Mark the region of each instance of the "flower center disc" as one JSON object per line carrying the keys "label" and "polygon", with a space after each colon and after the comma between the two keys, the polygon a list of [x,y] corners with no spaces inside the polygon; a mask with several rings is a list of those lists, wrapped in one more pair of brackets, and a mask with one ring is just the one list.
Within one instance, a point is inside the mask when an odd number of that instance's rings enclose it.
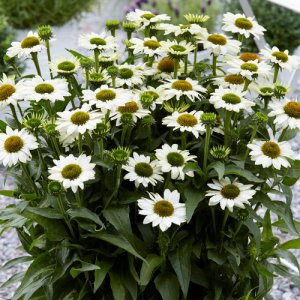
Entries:
{"label": "flower center disc", "polygon": [[43,94],[47,93],[49,94],[53,92],[54,91],[54,87],[50,84],[46,83],[40,83],[42,84],[38,84],[35,88],[35,92],[40,93],[38,94]]}
{"label": "flower center disc", "polygon": [[115,99],[116,95],[116,94],[113,90],[106,89],[99,91],[96,95],[96,99],[104,102],[107,101],[109,101]]}
{"label": "flower center disc", "polygon": [[93,37],[95,38],[91,38],[90,41],[91,44],[99,46],[103,46],[107,44],[105,40],[106,39],[104,39],[97,37]]}
{"label": "flower center disc", "polygon": [[275,158],[277,158],[280,154],[280,148],[278,144],[274,142],[268,141],[263,144],[261,149],[264,155],[265,155],[274,159]]}
{"label": "flower center disc", "polygon": [[260,87],[260,92],[264,94],[268,94],[272,95],[273,93],[273,89],[270,87],[262,87],[261,89]]}
{"label": "flower center disc", "polygon": [[131,69],[127,68],[123,68],[119,70],[119,74],[120,78],[124,79],[128,79],[132,77],[133,75],[133,71]]}
{"label": "flower center disc", "polygon": [[140,162],[135,165],[135,171],[138,176],[145,177],[150,177],[153,173],[153,169],[150,164],[144,162]]}
{"label": "flower center disc", "polygon": [[283,62],[287,62],[288,60],[288,55],[283,52],[279,51],[275,51],[277,52],[273,52],[272,55],[273,56],[278,60]]}
{"label": "flower center disc", "polygon": [[151,13],[148,13],[141,15],[141,19],[142,18],[149,20],[153,18],[154,16],[155,18],[155,15]]}
{"label": "flower center disc", "polygon": [[212,43],[216,45],[226,45],[227,41],[226,37],[222,36],[224,35],[216,34],[212,34],[208,36],[207,40]]}
{"label": "flower center disc", "polygon": [[243,70],[247,70],[251,72],[257,72],[258,68],[258,66],[252,63],[245,63],[241,65],[241,69]]}
{"label": "flower center disc", "polygon": [[193,90],[193,87],[192,86],[188,81],[184,80],[178,80],[174,82],[173,82],[171,87],[174,89],[184,91],[188,91]]}
{"label": "flower center disc", "polygon": [[33,36],[31,37],[27,37],[22,40],[21,44],[21,48],[31,48],[40,44],[40,42],[38,38]]}
{"label": "flower center disc", "polygon": [[230,74],[224,77],[224,81],[229,83],[231,84],[240,85],[244,84],[244,80],[242,76],[237,74]]}
{"label": "flower center disc", "polygon": [[157,67],[160,71],[164,72],[171,73],[174,71],[174,64],[175,66],[173,59],[169,57],[166,57],[164,58],[159,62]]}
{"label": "flower center disc", "polygon": [[63,178],[71,180],[77,179],[80,175],[82,172],[82,170],[80,166],[76,164],[71,164],[67,165],[63,168],[61,173]]}
{"label": "flower center disc", "polygon": [[299,102],[291,101],[284,106],[284,110],[286,114],[290,117],[292,117],[298,119],[300,118],[300,104]]}
{"label": "flower center disc", "polygon": [[198,124],[198,121],[194,115],[190,114],[187,113],[187,114],[180,115],[177,120],[177,123],[182,126],[192,127]]}
{"label": "flower center disc", "polygon": [[184,160],[183,156],[179,153],[175,152],[170,152],[169,154],[168,152],[167,159],[169,164],[176,167],[182,166],[184,164]]}
{"label": "flower center disc", "polygon": [[4,148],[7,152],[12,153],[13,153],[17,152],[21,150],[24,144],[23,140],[18,136],[11,136],[7,138],[4,143]]}
{"label": "flower center disc", "polygon": [[159,42],[154,40],[148,40],[144,42],[144,46],[149,48],[153,50],[154,50],[160,47],[161,46]]}
{"label": "flower center disc", "polygon": [[59,63],[57,67],[59,70],[66,71],[71,71],[75,68],[75,64],[69,61],[65,61],[60,63]]}
{"label": "flower center disc", "polygon": [[253,28],[253,25],[251,21],[246,18],[238,18],[235,20],[235,24],[238,28],[243,29],[249,30]]}
{"label": "flower center disc", "polygon": [[118,111],[122,113],[136,113],[134,112],[138,111],[138,106],[136,102],[135,101],[131,101],[126,103],[124,104],[126,105],[118,107]]}
{"label": "flower center disc", "polygon": [[240,190],[236,185],[232,184],[228,184],[223,187],[221,191],[222,196],[228,199],[230,199],[232,200],[239,196],[240,192]]}
{"label": "flower center disc", "polygon": [[186,51],[186,48],[181,45],[174,45],[169,48],[177,52],[182,52]]}
{"label": "flower center disc", "polygon": [[174,211],[174,207],[173,204],[166,200],[161,200],[156,202],[153,209],[154,213],[160,216],[161,217],[168,217],[172,215]]}
{"label": "flower center disc", "polygon": [[79,125],[84,125],[90,118],[89,114],[87,112],[79,111],[75,113],[71,116],[71,122],[76,125],[81,126]]}
{"label": "flower center disc", "polygon": [[227,103],[232,104],[237,104],[241,102],[241,101],[240,97],[232,93],[226,93],[228,94],[224,94],[222,97],[222,100]]}
{"label": "flower center disc", "polygon": [[259,55],[255,54],[257,53],[246,52],[242,54],[241,54],[239,58],[245,62],[257,60],[260,61],[260,59]]}
{"label": "flower center disc", "polygon": [[16,91],[15,87],[9,84],[5,84],[0,86],[0,101],[2,101],[6,100]]}

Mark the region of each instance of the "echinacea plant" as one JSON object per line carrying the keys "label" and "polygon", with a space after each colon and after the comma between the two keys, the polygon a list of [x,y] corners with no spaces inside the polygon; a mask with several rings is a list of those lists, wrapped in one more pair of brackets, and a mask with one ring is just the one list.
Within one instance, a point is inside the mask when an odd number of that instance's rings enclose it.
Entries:
{"label": "echinacea plant", "polygon": [[[107,31],[79,36],[80,53],[69,49],[63,56],[52,59],[50,51],[54,35],[50,26],[42,26],[37,32],[31,32],[21,41],[11,43],[7,56],[32,60],[37,72],[33,77],[17,73],[15,77],[3,75],[0,81],[0,108],[11,116],[0,122],[0,160],[9,176],[15,178],[15,190],[0,190],[0,194],[18,199],[0,212],[2,230],[15,227],[26,255],[8,262],[2,271],[17,263],[31,261],[26,273],[14,275],[6,284],[21,281],[12,299],[56,299],[148,300],[205,299],[272,299],[268,295],[275,276],[285,276],[299,286],[299,276],[288,269],[291,263],[299,273],[299,263],[290,249],[300,248],[299,221],[294,221],[291,207],[293,195],[291,188],[300,177],[300,163],[289,142],[300,130],[300,104],[288,95],[290,88],[278,81],[282,69],[290,71],[299,67],[299,58],[275,47],[256,53],[246,52],[242,45],[245,39],[262,36],[264,29],[253,18],[226,13],[223,20],[223,33],[209,33],[203,26],[208,17],[192,14],[186,16],[187,23],[179,28],[169,22],[171,17],[137,9],[127,15],[127,21],[121,23],[115,20],[106,22]],[[48,68],[40,68],[39,54],[47,50]],[[117,38],[120,29],[128,33],[123,47]],[[210,55],[210,60],[197,51],[200,43]],[[277,237],[279,232],[288,236],[284,242]],[[166,40],[160,40],[158,36],[166,36]]]}

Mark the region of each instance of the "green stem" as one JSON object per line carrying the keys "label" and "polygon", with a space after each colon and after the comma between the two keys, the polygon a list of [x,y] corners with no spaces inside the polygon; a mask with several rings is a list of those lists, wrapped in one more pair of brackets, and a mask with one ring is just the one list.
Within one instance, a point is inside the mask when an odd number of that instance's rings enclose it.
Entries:
{"label": "green stem", "polygon": [[12,66],[14,70],[21,79],[22,75],[19,70],[17,66],[14,64],[12,64]]}
{"label": "green stem", "polygon": [[104,147],[103,138],[100,138],[99,143],[99,147],[100,157],[101,161],[103,159]]}
{"label": "green stem", "polygon": [[15,108],[13,105],[14,104],[11,104],[9,105],[12,112],[12,114],[16,122],[17,126],[20,131],[21,128],[21,123],[19,122]]}
{"label": "green stem", "polygon": [[128,127],[129,126],[125,125],[122,130],[121,141],[121,146],[124,146],[124,143]]}
{"label": "green stem", "polygon": [[83,134],[79,133],[78,138],[78,145],[79,155],[82,154],[82,135]]}
{"label": "green stem", "polygon": [[45,107],[48,113],[49,117],[53,116],[52,115],[52,110],[51,105],[49,100],[45,100],[45,102],[44,102],[46,107]]}
{"label": "green stem", "polygon": [[223,244],[225,232],[225,226],[229,215],[229,211],[228,208],[225,208],[225,211],[223,219],[221,231],[221,235],[220,252],[221,252],[223,248]]}
{"label": "green stem", "polygon": [[89,85],[89,70],[87,69],[86,68],[85,73],[86,85],[86,89],[88,89]]}
{"label": "green stem", "polygon": [[216,70],[217,72],[217,55],[213,54],[212,55],[212,62],[213,72],[213,76],[216,76],[217,74]]}
{"label": "green stem", "polygon": [[150,26],[147,26],[144,31],[144,37],[149,37],[150,35]]}
{"label": "green stem", "polygon": [[183,133],[182,131],[181,140],[181,146],[182,150],[186,150],[187,144],[187,133],[185,130]]}
{"label": "green stem", "polygon": [[174,59],[174,79],[178,78],[177,77],[178,69],[179,62],[178,59]]}
{"label": "green stem", "polygon": [[[50,46],[49,40],[47,40],[45,41],[46,45],[47,53],[48,62],[50,63],[51,61]],[[53,76],[51,70],[50,71],[50,78],[53,79]]]}
{"label": "green stem", "polygon": [[38,59],[37,52],[33,52],[32,54],[31,52],[32,59],[33,61],[38,74],[41,78],[41,75],[42,77],[41,72]]}
{"label": "green stem", "polygon": [[151,140],[152,134],[152,132],[151,125],[149,125],[147,126],[148,136],[148,143],[147,147],[148,145],[148,150],[150,151],[152,143],[152,138]]}
{"label": "green stem", "polygon": [[167,177],[165,181],[164,188],[164,190],[168,188],[171,181],[171,174],[170,171],[167,175]]}
{"label": "green stem", "polygon": [[98,72],[99,68],[99,50],[97,49],[94,50],[95,65],[96,72]]}
{"label": "green stem", "polygon": [[111,79],[112,77],[112,87],[115,88],[116,88],[116,76],[112,76]]}
{"label": "green stem", "polygon": [[40,193],[37,187],[29,173],[28,168],[27,170],[27,165],[25,163],[21,163],[21,165],[22,169],[31,185],[37,196],[40,196]]}
{"label": "green stem", "polygon": [[224,138],[224,145],[227,147],[229,143],[229,139],[231,123],[231,116],[232,112],[230,111],[226,111],[225,123],[224,125],[225,129]]}
{"label": "green stem", "polygon": [[121,177],[122,165],[120,164],[117,165],[116,178],[116,184],[113,192],[109,198],[108,198],[104,207],[104,209],[108,207],[112,199],[117,195],[120,185]]}
{"label": "green stem", "polygon": [[51,139],[53,143],[57,156],[58,157],[59,157],[61,153],[59,147],[59,146],[55,137],[52,136]]}
{"label": "green stem", "polygon": [[152,66],[154,62],[154,56],[148,56],[148,62],[147,63],[149,67],[153,67]]}
{"label": "green stem", "polygon": [[80,193],[80,189],[78,188],[75,194],[76,201],[77,203],[77,207],[80,208],[82,207],[82,203]]}
{"label": "green stem", "polygon": [[194,45],[195,46],[194,51],[194,70],[195,72],[195,67],[197,63],[197,59],[198,47],[198,42],[196,41]]}
{"label": "green stem", "polygon": [[243,224],[243,222],[239,221],[238,225],[232,237],[232,239],[234,239],[240,230]]}
{"label": "green stem", "polygon": [[61,213],[68,227],[73,239],[76,239],[76,237],[71,224],[68,218],[67,214],[65,210],[62,201],[63,203],[61,195],[58,195],[58,200],[57,202]]}
{"label": "green stem", "polygon": [[17,102],[17,104],[18,110],[22,118],[23,118],[23,112],[19,104],[19,102]]}
{"label": "green stem", "polygon": [[273,83],[276,83],[277,81],[278,76],[279,72],[279,65],[277,64],[275,64],[274,68],[274,72]]}
{"label": "green stem", "polygon": [[243,92],[247,90],[249,85],[250,85],[251,82],[252,81],[246,78],[245,81],[244,85]]}
{"label": "green stem", "polygon": [[[255,125],[254,126],[249,142],[249,144],[253,144],[252,143],[256,135],[258,129],[258,125],[257,124]],[[244,162],[246,162],[246,160],[249,154],[250,150],[251,149],[247,148],[244,158]]]}
{"label": "green stem", "polygon": [[208,157],[209,147],[211,132],[211,127],[208,125],[206,128],[205,144],[204,151],[204,155],[203,168],[204,172],[207,166],[207,161]]}
{"label": "green stem", "polygon": [[[48,169],[47,168],[45,163],[43,159],[42,152],[41,154],[41,149],[39,148],[37,148],[38,156],[40,161],[42,165],[42,168],[44,171]],[[39,136],[37,131],[35,131],[34,134],[38,143],[39,145],[40,143]]]}

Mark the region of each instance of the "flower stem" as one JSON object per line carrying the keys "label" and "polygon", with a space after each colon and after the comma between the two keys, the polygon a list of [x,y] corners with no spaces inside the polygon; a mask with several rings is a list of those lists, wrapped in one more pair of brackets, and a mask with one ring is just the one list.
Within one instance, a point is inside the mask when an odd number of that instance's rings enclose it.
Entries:
{"label": "flower stem", "polygon": [[74,192],[77,204],[77,207],[80,208],[82,207],[82,203],[80,194],[80,190],[79,187],[75,193]]}
{"label": "flower stem", "polygon": [[147,26],[144,31],[144,37],[149,37],[150,35],[150,26]]}
{"label": "flower stem", "polygon": [[14,70],[21,79],[22,75],[19,70],[17,66],[14,64],[12,64],[12,66]]}
{"label": "flower stem", "polygon": [[181,146],[182,150],[186,150],[187,144],[187,133],[188,132],[184,131],[181,136]]}
{"label": "flower stem", "polygon": [[206,166],[207,168],[207,163],[209,147],[211,132],[211,127],[208,125],[206,128],[205,145],[204,150],[204,154],[203,169],[205,172]]}
{"label": "flower stem", "polygon": [[59,146],[55,137],[52,136],[51,139],[53,143],[57,156],[58,157],[59,157],[61,153],[59,147]]}
{"label": "flower stem", "polygon": [[121,141],[121,146],[124,146],[124,143],[128,127],[129,126],[125,125],[122,130]]}
{"label": "flower stem", "polygon": [[154,56],[148,56],[148,62],[147,63],[149,67],[153,67],[152,66],[154,62]]}
{"label": "flower stem", "polygon": [[279,65],[277,64],[275,64],[274,68],[274,72],[273,83],[276,83],[277,81],[278,76],[279,72]]}
{"label": "flower stem", "polygon": [[198,47],[198,42],[196,41],[194,45],[195,46],[194,51],[194,70],[195,72],[195,67],[197,63],[197,59]]}
{"label": "flower stem", "polygon": [[174,79],[178,78],[177,77],[178,69],[179,62],[178,59],[174,59]]}
{"label": "flower stem", "polygon": [[78,144],[79,156],[82,152],[82,135],[83,134],[79,133],[78,138]]}
{"label": "flower stem", "polygon": [[9,105],[12,112],[12,114],[16,122],[17,126],[20,131],[21,128],[21,123],[19,122],[17,114],[15,108],[13,104],[11,104]]}
{"label": "flower stem", "polygon": [[[47,56],[49,64],[51,61],[50,46],[50,45],[49,40],[44,41],[46,42]],[[53,76],[51,70],[50,71],[50,78],[53,79]]]}
{"label": "flower stem", "polygon": [[171,175],[170,171],[167,175],[167,177],[165,181],[164,188],[165,189],[167,189],[168,188],[171,181]]}
{"label": "flower stem", "polygon": [[246,78],[245,81],[244,85],[243,92],[247,90],[249,85],[250,85],[251,82],[252,81]]}
{"label": "flower stem", "polygon": [[223,244],[225,231],[225,226],[229,215],[229,211],[228,208],[225,208],[225,211],[223,219],[221,231],[221,235],[220,252],[221,252],[223,248]]}
{"label": "flower stem", "polygon": [[231,116],[232,112],[230,111],[226,111],[225,123],[224,125],[225,129],[224,138],[224,144],[227,148],[229,141],[228,143],[230,131],[231,120]]}
{"label": "flower stem", "polygon": [[85,72],[86,85],[86,89],[88,89],[89,85],[89,71],[87,68]]}
{"label": "flower stem", "polygon": [[40,196],[40,193],[37,187],[29,173],[28,168],[27,170],[27,165],[25,163],[21,163],[21,165],[22,169],[31,185],[37,196]]}
{"label": "flower stem", "polygon": [[95,69],[97,73],[99,69],[99,51],[98,49],[94,49],[94,53],[95,65]]}
{"label": "flower stem", "polygon": [[38,57],[36,52],[32,52],[34,53],[31,53],[32,59],[34,63],[36,69],[39,76],[43,76],[41,74],[41,72],[39,64]]}
{"label": "flower stem", "polygon": [[[256,135],[258,129],[258,125],[256,124],[253,129],[249,142],[249,144],[253,144],[252,143]],[[244,158],[244,162],[245,162],[249,154],[250,150],[251,149],[247,148]]]}
{"label": "flower stem", "polygon": [[212,55],[212,62],[213,72],[213,76],[216,76],[217,75],[216,70],[217,72],[217,55],[213,54]]}
{"label": "flower stem", "polygon": [[74,239],[76,239],[76,237],[73,230],[72,226],[68,218],[67,214],[65,210],[62,201],[63,203],[61,195],[58,195],[58,200],[57,202],[61,213],[66,223],[73,238]]}
{"label": "flower stem", "polygon": [[102,161],[103,157],[104,147],[103,138],[100,138],[99,142],[99,146],[100,158]]}
{"label": "flower stem", "polygon": [[240,220],[238,224],[238,225],[232,237],[232,239],[234,239],[240,230],[243,224]]}
{"label": "flower stem", "polygon": [[105,207],[104,205],[104,209],[108,207],[111,201],[117,194],[119,189],[121,178],[122,165],[120,164],[117,165],[116,178],[116,184],[113,192],[106,202]]}

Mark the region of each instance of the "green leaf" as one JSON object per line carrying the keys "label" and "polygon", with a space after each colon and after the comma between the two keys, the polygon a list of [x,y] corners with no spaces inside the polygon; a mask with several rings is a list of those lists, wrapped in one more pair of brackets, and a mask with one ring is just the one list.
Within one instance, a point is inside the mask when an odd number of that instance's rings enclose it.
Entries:
{"label": "green leaf", "polygon": [[270,210],[268,209],[265,213],[263,225],[263,230],[261,236],[262,240],[267,241],[265,240],[269,240],[272,236],[273,238],[272,226],[271,221]]}
{"label": "green leaf", "polygon": [[80,219],[88,220],[93,222],[102,227],[104,227],[104,225],[100,218],[97,214],[86,208],[82,207],[80,208],[76,208],[67,210],[67,212],[71,218],[72,219],[79,219],[79,223],[80,223]]}
{"label": "green leaf", "polygon": [[176,274],[181,287],[181,289],[185,298],[187,298],[187,295],[190,281],[191,273],[191,262],[192,244],[192,240],[183,240],[183,242],[179,245],[175,251],[171,252],[168,256],[171,264]]}
{"label": "green leaf", "polygon": [[186,173],[192,171],[199,174],[199,175],[203,175],[203,172],[199,166],[197,162],[188,162],[183,169],[183,172]]}
{"label": "green leaf", "polygon": [[244,178],[251,182],[260,183],[264,181],[264,180],[257,177],[251,172],[235,165],[227,165],[225,169],[225,175],[236,175]]}
{"label": "green leaf", "polygon": [[126,289],[121,278],[117,272],[115,271],[110,271],[109,273],[111,289],[113,294],[114,300],[125,300],[126,296]]}
{"label": "green leaf", "polygon": [[0,272],[2,272],[8,270],[10,268],[15,266],[20,263],[23,263],[31,261],[34,258],[30,256],[20,256],[22,257],[15,258],[11,260],[10,260],[7,262],[0,268]]}
{"label": "green leaf", "polygon": [[140,285],[145,286],[150,282],[153,272],[162,264],[163,260],[163,258],[157,255],[153,254],[149,254],[146,258],[142,265],[141,271],[140,274]]}
{"label": "green leaf", "polygon": [[89,57],[85,56],[78,52],[73,50],[69,49],[66,48],[67,51],[77,58],[80,58],[78,59],[83,58],[87,58]]}
{"label": "green leaf", "polygon": [[290,240],[278,246],[281,249],[287,250],[290,249],[300,249],[300,238],[295,239],[291,240]]}
{"label": "green leaf", "polygon": [[30,207],[27,207],[26,210],[34,214],[45,217],[51,219],[63,219],[63,216],[58,212],[54,209],[50,208]]}
{"label": "green leaf", "polygon": [[292,166],[288,169],[288,173],[289,177],[294,178],[295,178],[299,179],[300,177],[300,160],[295,160],[292,162]]}
{"label": "green leaf", "polygon": [[166,273],[162,273],[157,276],[154,282],[155,282],[155,286],[156,288],[159,292],[163,300],[179,300],[179,285],[176,277],[173,273],[167,272]]}
{"label": "green leaf", "polygon": [[96,269],[94,273],[95,278],[94,280],[94,284],[93,291],[95,294],[98,289],[99,289],[103,282],[107,274],[113,265],[114,262],[112,261],[99,261],[101,262],[96,262],[96,265],[100,267],[100,269]]}
{"label": "green leaf", "polygon": [[236,262],[237,266],[241,265],[240,264],[240,252],[238,248],[228,247],[230,246],[225,245],[224,247],[234,258]]}
{"label": "green leaf", "polygon": [[76,278],[80,273],[90,271],[99,270],[100,268],[100,267],[94,264],[88,263],[84,261],[81,261],[81,267],[73,267],[70,269],[70,273],[73,278]]}
{"label": "green leaf", "polygon": [[189,187],[184,190],[184,195],[186,199],[185,206],[186,204],[186,211],[187,219],[187,223],[189,223],[193,215],[195,210],[199,204],[199,203],[205,199],[205,195],[203,192],[191,187]]}
{"label": "green leaf", "polygon": [[208,165],[207,170],[213,169],[217,172],[218,176],[219,179],[223,178],[223,177],[225,173],[225,166],[222,162],[218,161],[215,161]]}
{"label": "green leaf", "polygon": [[7,125],[3,120],[0,120],[0,130],[2,133],[6,133],[6,129]]}
{"label": "green leaf", "polygon": [[285,177],[284,178],[282,182],[283,184],[289,186],[293,186],[299,179],[300,178]]}
{"label": "green leaf", "polygon": [[11,190],[0,190],[0,195],[2,195],[8,197],[14,198],[18,198],[19,194],[17,191]]}

